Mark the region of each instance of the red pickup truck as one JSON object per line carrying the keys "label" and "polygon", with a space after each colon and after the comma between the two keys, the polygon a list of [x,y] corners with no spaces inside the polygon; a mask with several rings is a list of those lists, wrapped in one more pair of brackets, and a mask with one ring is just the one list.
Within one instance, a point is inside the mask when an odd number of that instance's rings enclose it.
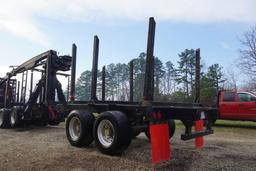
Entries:
{"label": "red pickup truck", "polygon": [[256,94],[252,92],[228,91],[220,91],[219,94],[218,104],[219,110],[219,119],[233,120],[252,121],[256,121]]}

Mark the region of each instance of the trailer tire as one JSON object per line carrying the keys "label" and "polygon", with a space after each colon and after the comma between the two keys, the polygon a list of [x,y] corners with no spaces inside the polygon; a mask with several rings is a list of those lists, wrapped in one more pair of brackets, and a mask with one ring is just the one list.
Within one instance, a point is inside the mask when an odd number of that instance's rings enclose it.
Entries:
{"label": "trailer tire", "polygon": [[9,113],[10,115],[10,110],[5,108],[1,108],[3,109],[0,109],[0,128],[10,128],[10,120]]}
{"label": "trailer tire", "polygon": [[133,130],[132,133],[132,138],[136,138],[141,132],[142,131]]}
{"label": "trailer tire", "polygon": [[22,106],[13,106],[11,110],[9,115],[10,119],[10,126],[13,128],[19,126],[21,123],[21,118],[19,114],[19,113],[22,109]]}
{"label": "trailer tire", "polygon": [[[93,130],[93,132],[95,143],[97,147],[101,152],[105,154],[112,155],[122,154],[124,150],[126,150],[130,144],[131,142],[132,132],[130,126],[129,121],[126,115],[123,113],[119,111],[107,111],[100,114],[100,115],[95,122]],[[108,131],[107,134],[109,135],[105,135],[107,130],[106,131],[106,127],[108,127]]]}
{"label": "trailer tire", "polygon": [[213,118],[211,122],[213,123],[211,123],[213,127],[215,124],[217,119],[215,117],[214,120]]}
{"label": "trailer tire", "polygon": [[54,121],[49,121],[49,125],[54,126],[61,124],[60,123],[60,121],[52,120]]}
{"label": "trailer tire", "polygon": [[36,119],[38,120],[34,120],[33,123],[35,126],[42,127],[46,127],[48,124],[48,120],[44,120]]}
{"label": "trailer tire", "polygon": [[95,119],[92,113],[86,110],[73,110],[69,115],[66,122],[66,134],[69,141],[72,146],[80,147],[85,146],[87,146],[91,144],[93,140],[93,126]]}
{"label": "trailer tire", "polygon": [[33,112],[38,112],[36,113],[40,116],[36,118],[34,118],[33,123],[35,126],[42,127],[46,127],[49,123],[49,117],[48,110],[42,109],[41,110],[35,111]]}
{"label": "trailer tire", "polygon": [[168,122],[169,128],[169,132],[170,138],[172,138],[174,134],[176,129],[176,125],[174,120],[169,120]]}
{"label": "trailer tire", "polygon": [[[170,119],[169,121],[168,119],[169,133],[169,138],[170,140],[173,136],[175,132],[176,127],[175,122],[174,120]],[[150,136],[149,127],[145,132],[146,137],[150,140]]]}

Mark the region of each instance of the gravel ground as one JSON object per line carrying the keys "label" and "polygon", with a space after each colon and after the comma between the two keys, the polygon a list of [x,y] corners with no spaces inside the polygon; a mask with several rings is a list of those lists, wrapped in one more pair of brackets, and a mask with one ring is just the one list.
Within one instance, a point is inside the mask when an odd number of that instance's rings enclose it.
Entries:
{"label": "gravel ground", "polygon": [[137,138],[133,140],[131,144],[122,156],[107,156],[97,151],[94,144],[86,148],[80,148],[72,147],[68,142],[66,138],[64,124],[54,127],[48,127],[42,128],[30,126],[26,128],[8,129],[0,129],[0,171],[22,170],[26,171],[35,170],[68,170],[72,171],[93,170],[179,170],[233,170],[256,170],[256,126],[248,127],[228,127],[218,126],[215,130],[215,134],[205,137],[205,147],[198,150],[194,149],[194,140],[183,142],[179,138],[183,128],[177,128],[175,135],[170,142],[171,146],[171,160],[155,165],[151,165],[151,157],[150,144],[144,134],[140,134]]}

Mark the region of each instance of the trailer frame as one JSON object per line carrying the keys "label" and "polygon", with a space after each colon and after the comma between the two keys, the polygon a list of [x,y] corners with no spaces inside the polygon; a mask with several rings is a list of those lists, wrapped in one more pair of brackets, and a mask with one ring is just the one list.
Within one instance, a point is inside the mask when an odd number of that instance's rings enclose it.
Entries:
{"label": "trailer frame", "polygon": [[[150,125],[159,125],[167,123],[171,120],[177,119],[182,121],[185,127],[185,133],[181,135],[181,140],[187,140],[195,138],[199,138],[213,133],[211,122],[215,116],[217,108],[205,107],[200,104],[200,49],[196,49],[196,97],[194,103],[180,103],[162,102],[154,101],[153,93],[154,91],[154,50],[155,28],[155,21],[152,16],[149,20],[149,25],[147,46],[147,50],[144,85],[143,99],[137,102],[133,101],[133,80],[134,76],[133,69],[133,60],[131,60],[129,64],[130,70],[129,78],[130,88],[130,96],[129,101],[109,101],[105,100],[105,66],[103,66],[102,73],[102,97],[99,101],[96,95],[97,81],[99,46],[99,38],[94,35],[93,52],[91,91],[91,99],[87,101],[73,101],[67,104],[65,109],[70,111],[66,124],[66,131],[68,140],[72,145],[77,146],[89,145],[94,139],[99,150],[106,154],[115,154],[124,151],[129,145],[132,138],[142,132],[146,132],[151,134],[150,129]],[[101,123],[106,121],[111,122],[110,127],[113,127],[120,118],[124,118],[129,126],[129,128],[123,127],[117,127],[116,132],[127,130],[123,132],[128,138],[127,142],[113,149],[104,146],[101,142],[99,134],[99,128]],[[197,121],[205,120],[205,129],[201,129],[200,131],[193,131],[192,128],[197,122]],[[73,120],[75,117],[80,128],[77,130],[78,134],[75,138],[77,140],[72,139],[72,131],[76,131],[77,127],[72,128]],[[75,87],[74,81],[70,87]],[[119,135],[120,139],[126,139],[120,135]],[[116,117],[116,121],[111,121]],[[82,142],[86,139],[86,143]],[[87,125],[84,129],[84,124]]]}

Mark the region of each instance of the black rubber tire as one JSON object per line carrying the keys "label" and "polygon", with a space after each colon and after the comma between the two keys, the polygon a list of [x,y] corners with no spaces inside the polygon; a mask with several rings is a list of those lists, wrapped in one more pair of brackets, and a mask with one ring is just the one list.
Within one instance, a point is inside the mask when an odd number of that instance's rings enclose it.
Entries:
{"label": "black rubber tire", "polygon": [[[176,127],[175,122],[174,120],[168,120],[169,132],[169,138],[170,140],[173,136],[175,132]],[[150,137],[149,128],[144,132],[146,136],[150,141]]]}
{"label": "black rubber tire", "polygon": [[1,108],[3,109],[0,109],[0,114],[1,120],[2,120],[0,124],[0,128],[10,128],[10,118],[9,113],[10,115],[10,110],[5,108]]}
{"label": "black rubber tire", "polygon": [[[21,106],[13,106],[11,110],[9,115],[10,119],[10,126],[13,128],[17,127],[21,125],[21,118],[19,114],[21,112],[22,108]],[[15,115],[13,122],[12,121],[12,115]]]}
{"label": "black rubber tire", "polygon": [[49,125],[50,125],[54,126],[59,125],[60,122],[55,120],[53,121],[49,121]]}
{"label": "black rubber tire", "polygon": [[136,138],[141,132],[141,131],[134,130],[133,132],[132,130],[132,138]]}
{"label": "black rubber tire", "polygon": [[150,134],[149,127],[146,131],[145,129],[145,133],[144,131],[146,137],[150,140]]}
{"label": "black rubber tire", "polygon": [[[93,130],[94,140],[97,147],[102,153],[110,155],[117,155],[121,154],[127,149],[131,142],[132,132],[130,126],[129,120],[125,114],[119,111],[107,111],[100,114],[100,115],[95,122]],[[97,131],[99,125],[102,120],[106,120],[110,121],[113,126],[115,134],[114,139],[112,143],[109,147],[104,147],[99,140],[98,136]]]}
{"label": "black rubber tire", "polygon": [[211,122],[213,123],[211,123],[213,127],[215,124],[217,119],[215,118],[214,120],[213,118]]}
{"label": "black rubber tire", "polygon": [[210,120],[204,120],[204,126],[207,126],[210,121],[212,127],[213,126],[214,126],[217,120],[218,119],[211,119],[213,120],[208,121]]}
{"label": "black rubber tire", "polygon": [[49,115],[47,109],[46,111],[44,110],[39,110],[41,111],[37,111],[41,113],[41,117],[33,120],[33,124],[36,126],[42,127],[46,127],[49,123]]}
{"label": "black rubber tire", "polygon": [[[93,141],[93,126],[95,119],[95,118],[92,113],[86,110],[75,110],[71,111],[66,121],[66,135],[68,140],[72,146],[81,147],[90,145]],[[69,130],[69,126],[70,122],[73,117],[77,117],[80,120],[81,124],[81,132],[80,137],[76,140],[75,141],[71,138]]]}
{"label": "black rubber tire", "polygon": [[60,123],[65,121],[64,114],[60,113],[62,114],[59,113],[58,112],[55,120],[51,120],[49,121],[49,125],[55,126],[60,124]]}
{"label": "black rubber tire", "polygon": [[169,134],[170,138],[172,138],[174,134],[176,129],[176,125],[174,120],[170,120],[168,121],[169,129]]}
{"label": "black rubber tire", "polygon": [[35,126],[42,127],[46,127],[48,125],[48,121],[47,120],[43,120],[37,119],[38,120],[34,120],[33,123]]}

